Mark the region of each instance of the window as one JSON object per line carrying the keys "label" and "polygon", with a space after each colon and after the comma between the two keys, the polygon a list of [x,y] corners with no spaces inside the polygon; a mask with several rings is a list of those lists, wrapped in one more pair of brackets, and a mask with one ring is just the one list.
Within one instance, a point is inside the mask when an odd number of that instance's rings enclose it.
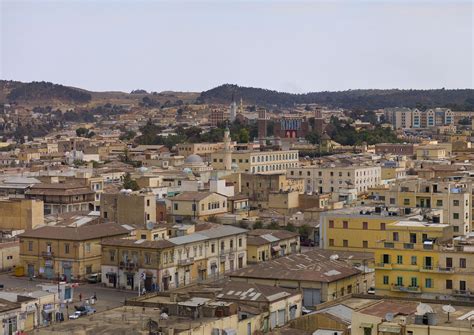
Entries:
{"label": "window", "polygon": [[223,241],[221,241],[220,248],[222,252],[225,248],[225,242]]}
{"label": "window", "polygon": [[90,243],[86,243],[85,246],[86,253],[90,253],[91,251],[91,245]]}
{"label": "window", "polygon": [[416,265],[417,263],[417,256],[411,256],[411,265]]}
{"label": "window", "polygon": [[403,205],[409,206],[410,204],[410,199],[405,198],[403,203],[405,204]]}
{"label": "window", "polygon": [[367,230],[368,228],[368,222],[363,222],[363,230]]}
{"label": "window", "polygon": [[348,247],[348,240],[343,240],[343,247]]}
{"label": "window", "polygon": [[104,215],[103,213],[105,219],[109,218],[108,217],[108,215],[107,211],[104,211]]}
{"label": "window", "polygon": [[446,279],[446,289],[452,289],[453,287],[453,285],[452,280],[448,279],[447,281]]}
{"label": "window", "polygon": [[436,206],[438,207],[442,207],[443,205],[443,200],[439,199],[436,201]]}
{"label": "window", "polygon": [[178,203],[174,203],[174,210],[178,210]]}
{"label": "window", "polygon": [[92,272],[92,265],[88,265],[90,266],[86,266],[86,274],[91,274]]}
{"label": "window", "polygon": [[453,213],[453,219],[459,219],[459,213]]}
{"label": "window", "polygon": [[460,258],[459,261],[459,267],[462,268],[466,268],[466,259],[464,258]]}
{"label": "window", "polygon": [[230,247],[232,250],[233,246],[233,240],[230,240]]}
{"label": "window", "polygon": [[417,278],[418,277],[412,277],[411,280],[411,287],[418,287]]}
{"label": "window", "polygon": [[348,222],[347,221],[343,221],[343,227],[344,229],[348,229]]}
{"label": "window", "polygon": [[459,290],[462,291],[466,291],[466,281],[461,280],[459,283]]}
{"label": "window", "polygon": [[211,253],[215,253],[215,244],[211,244]]}
{"label": "window", "polygon": [[64,245],[65,249],[65,254],[69,254],[70,250],[70,245],[71,244],[67,243]]}
{"label": "window", "polygon": [[460,203],[459,200],[453,200],[453,206],[459,206]]}
{"label": "window", "polygon": [[149,207],[150,205],[150,201],[151,200],[147,199],[146,206]]}
{"label": "window", "polygon": [[397,255],[397,264],[403,264],[403,256],[401,255]]}
{"label": "window", "polygon": [[380,223],[380,230],[386,230],[386,224],[384,223]]}
{"label": "window", "polygon": [[242,238],[239,238],[238,243],[239,247],[242,247]]}
{"label": "window", "polygon": [[334,221],[333,220],[329,220],[329,228],[334,228]]}
{"label": "window", "polygon": [[329,239],[329,246],[334,246],[334,239]]}
{"label": "window", "polygon": [[111,262],[115,261],[115,250],[109,250],[109,255],[110,261],[113,261]]}
{"label": "window", "polygon": [[410,243],[417,243],[417,238],[416,233],[410,233]]}
{"label": "window", "polygon": [[28,251],[33,251],[33,241],[28,241]]}
{"label": "window", "polygon": [[398,276],[397,278],[396,285],[399,286],[403,286],[403,277]]}
{"label": "window", "polygon": [[383,283],[384,285],[388,285],[389,283],[389,276],[383,276]]}
{"label": "window", "polygon": [[397,232],[393,232],[393,241],[399,241],[399,233]]}
{"label": "window", "polygon": [[366,248],[364,249],[368,248],[368,241],[363,241],[363,248]]}
{"label": "window", "polygon": [[385,264],[390,264],[390,255],[387,254],[383,254],[382,259],[382,263]]}
{"label": "window", "polygon": [[428,288],[433,288],[433,283],[431,278],[426,278],[425,281],[425,287]]}
{"label": "window", "polygon": [[390,198],[390,204],[393,205],[395,204],[395,198]]}
{"label": "window", "polygon": [[151,254],[149,253],[145,253],[144,258],[145,264],[149,265],[150,263],[151,265]]}

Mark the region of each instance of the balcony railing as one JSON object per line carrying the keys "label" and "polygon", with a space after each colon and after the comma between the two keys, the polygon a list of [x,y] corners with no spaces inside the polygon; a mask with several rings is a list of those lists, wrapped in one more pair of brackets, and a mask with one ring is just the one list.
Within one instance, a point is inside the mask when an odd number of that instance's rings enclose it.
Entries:
{"label": "balcony railing", "polygon": [[192,257],[184,259],[182,259],[178,260],[178,265],[183,266],[185,266],[190,265],[194,263],[194,258]]}
{"label": "balcony railing", "polygon": [[455,295],[462,296],[470,296],[474,297],[474,291],[468,290],[453,290],[453,294]]}
{"label": "balcony railing", "polygon": [[138,268],[138,264],[134,262],[123,262],[123,261],[119,263],[120,268],[127,270],[134,270]]}
{"label": "balcony railing", "polygon": [[48,251],[43,251],[42,254],[43,257],[50,258],[54,257],[54,252]]}
{"label": "balcony railing", "polygon": [[375,264],[375,267],[378,268],[388,269],[392,269],[392,264],[390,263],[379,263]]}
{"label": "balcony railing", "polygon": [[416,293],[421,293],[421,288],[418,286],[403,286],[405,285],[392,284],[391,289],[393,291],[403,292]]}

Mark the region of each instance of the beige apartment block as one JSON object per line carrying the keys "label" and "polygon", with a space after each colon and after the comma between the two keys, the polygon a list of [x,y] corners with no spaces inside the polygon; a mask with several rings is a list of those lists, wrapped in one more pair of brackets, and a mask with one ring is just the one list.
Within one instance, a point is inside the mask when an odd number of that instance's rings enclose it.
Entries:
{"label": "beige apartment block", "polygon": [[156,200],[153,194],[132,193],[120,192],[118,193],[103,193],[101,197],[100,207],[101,217],[106,220],[122,224],[144,225],[148,222],[156,222]]}
{"label": "beige apartment block", "polygon": [[8,200],[0,200],[0,230],[7,231],[32,229],[37,226],[44,223],[43,206],[43,202],[40,200],[14,199],[10,199]]}

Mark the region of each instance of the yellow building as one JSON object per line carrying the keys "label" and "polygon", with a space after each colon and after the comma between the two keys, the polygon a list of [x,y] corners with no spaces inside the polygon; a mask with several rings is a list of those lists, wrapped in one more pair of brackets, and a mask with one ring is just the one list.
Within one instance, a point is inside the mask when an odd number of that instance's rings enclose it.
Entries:
{"label": "yellow building", "polygon": [[247,251],[248,263],[256,263],[273,259],[291,254],[299,253],[301,250],[299,234],[295,232],[291,232],[284,230],[254,229],[248,232],[247,243]]}
{"label": "yellow building", "polygon": [[7,200],[0,200],[0,230],[5,231],[25,230],[32,229],[44,223],[44,218],[43,201],[39,200],[15,199],[9,199]]}
{"label": "yellow building", "polygon": [[437,160],[446,158],[448,156],[447,153],[446,148],[441,146],[435,145],[430,145],[426,146],[420,146],[416,148],[416,159],[419,160]]}
{"label": "yellow building", "polygon": [[171,209],[170,214],[174,216],[174,219],[178,222],[186,218],[203,219],[215,215],[223,214],[228,212],[227,201],[227,197],[218,193],[210,192],[198,192],[192,191],[190,192],[184,192],[169,199],[171,203]]}
{"label": "yellow building", "polygon": [[376,276],[375,287],[377,295],[401,296],[421,294],[425,297],[434,297],[438,295],[449,294],[446,290],[446,279],[450,278],[452,272],[441,265],[438,244],[452,240],[452,227],[445,224],[410,221],[400,221],[388,225],[379,243],[379,247],[374,251]]}
{"label": "yellow building", "polygon": [[40,227],[34,230],[29,230],[19,236],[20,240],[20,264],[25,268],[25,274],[31,277],[38,276],[50,279],[57,278],[61,276],[65,277],[68,281],[73,277],[76,279],[83,279],[85,275],[100,272],[102,252],[100,242],[106,238],[126,236],[131,232],[120,225],[110,223],[102,224],[87,224],[81,225],[77,222],[67,226],[46,226]]}

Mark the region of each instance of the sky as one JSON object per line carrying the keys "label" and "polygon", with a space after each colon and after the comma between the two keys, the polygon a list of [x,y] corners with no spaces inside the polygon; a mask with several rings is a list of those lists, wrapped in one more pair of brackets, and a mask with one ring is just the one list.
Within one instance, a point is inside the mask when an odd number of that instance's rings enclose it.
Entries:
{"label": "sky", "polygon": [[473,88],[474,84],[474,1],[433,1],[383,0],[359,1],[352,0],[318,1],[166,1],[125,0],[121,1],[98,0],[94,1],[82,0],[0,0],[0,79],[26,81],[46,81],[98,91],[130,91],[134,89],[145,89],[149,91],[203,91],[225,83],[264,88],[296,93],[368,88],[428,89],[433,88]]}

